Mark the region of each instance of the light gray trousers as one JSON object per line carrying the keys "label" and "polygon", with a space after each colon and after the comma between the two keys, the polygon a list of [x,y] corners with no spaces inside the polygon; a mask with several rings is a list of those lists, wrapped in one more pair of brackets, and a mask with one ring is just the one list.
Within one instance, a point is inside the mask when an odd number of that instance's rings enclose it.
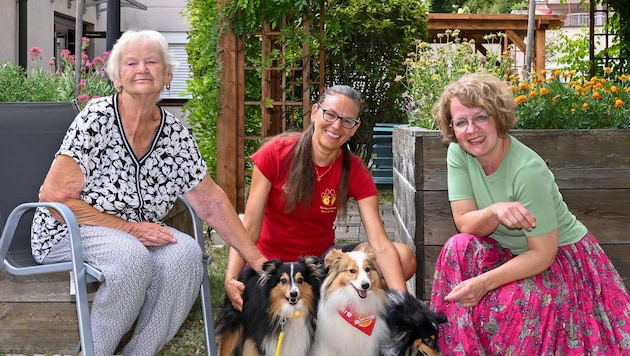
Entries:
{"label": "light gray trousers", "polygon": [[[91,319],[95,356],[112,356],[121,339],[131,328],[137,319],[137,324],[131,339],[124,348],[123,355],[136,356],[155,356],[165,344],[172,339],[186,318],[199,292],[203,272],[202,252],[197,242],[190,236],[171,228],[178,243],[157,247],[146,247],[135,237],[122,231],[105,227],[81,226],[81,231],[84,260],[97,268],[103,273],[105,280],[100,286],[94,296],[91,311]],[[70,260],[70,239],[65,238],[55,245],[46,257],[43,263],[50,263]]]}

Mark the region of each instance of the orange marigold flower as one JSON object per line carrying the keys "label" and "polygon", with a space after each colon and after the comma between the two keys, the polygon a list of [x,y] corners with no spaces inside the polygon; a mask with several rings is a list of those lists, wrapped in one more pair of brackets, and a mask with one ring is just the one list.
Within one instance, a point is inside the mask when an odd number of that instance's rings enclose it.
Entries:
{"label": "orange marigold flower", "polygon": [[535,91],[531,91],[529,95],[530,97],[534,97],[538,96],[538,93]]}
{"label": "orange marigold flower", "polygon": [[618,107],[624,106],[625,103],[620,99],[618,97],[615,101],[615,105],[614,103],[615,108],[620,108]]}
{"label": "orange marigold flower", "polygon": [[527,99],[528,98],[524,95],[519,95],[519,96],[515,98],[515,102],[516,104],[520,104],[526,101]]}
{"label": "orange marigold flower", "polygon": [[602,96],[599,92],[595,91],[594,93],[593,91],[592,98],[597,99],[601,99],[602,97]]}
{"label": "orange marigold flower", "polygon": [[558,97],[556,96],[552,98],[552,103],[556,103],[558,101]]}
{"label": "orange marigold flower", "polygon": [[544,95],[548,93],[549,90],[546,88],[541,88],[540,91],[540,95]]}
{"label": "orange marigold flower", "polygon": [[563,73],[558,69],[554,70],[553,72],[556,77],[561,75]]}
{"label": "orange marigold flower", "polygon": [[575,112],[576,114],[576,109],[575,108],[571,108],[570,111],[570,112],[574,114]]}
{"label": "orange marigold flower", "polygon": [[625,74],[623,74],[619,76],[619,79],[623,81],[628,80],[629,77]]}
{"label": "orange marigold flower", "polygon": [[605,74],[606,72],[607,74],[612,72],[612,68],[610,67],[605,67],[604,70]]}
{"label": "orange marigold flower", "polygon": [[517,91],[517,87],[513,84],[511,86],[510,84],[510,88],[513,92]]}
{"label": "orange marigold flower", "polygon": [[582,106],[583,109],[587,109],[589,107],[588,103],[583,103]]}

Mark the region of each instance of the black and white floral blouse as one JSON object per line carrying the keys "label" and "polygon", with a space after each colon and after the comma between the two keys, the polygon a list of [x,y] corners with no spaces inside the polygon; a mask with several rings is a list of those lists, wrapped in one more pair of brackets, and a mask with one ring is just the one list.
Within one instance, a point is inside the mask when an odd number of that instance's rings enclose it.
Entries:
{"label": "black and white floral blouse", "polygon": [[[114,215],[129,221],[144,221],[160,223],[172,207],[178,195],[186,192],[200,183],[207,173],[206,165],[190,132],[171,114],[161,108],[161,122],[151,147],[145,155],[139,158],[135,156],[124,134],[117,106],[116,95],[93,100],[83,109],[70,126],[56,155],[66,155],[73,158],[79,165],[85,177],[85,185],[81,193],[81,199],[102,212]],[[47,209],[41,208],[36,211],[32,227],[32,254],[40,264],[52,246],[67,234],[66,226],[54,219]]]}

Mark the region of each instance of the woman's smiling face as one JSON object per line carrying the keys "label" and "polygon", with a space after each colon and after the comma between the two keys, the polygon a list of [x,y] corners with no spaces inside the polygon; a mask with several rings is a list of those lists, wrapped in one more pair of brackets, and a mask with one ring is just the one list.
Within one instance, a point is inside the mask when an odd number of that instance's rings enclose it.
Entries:
{"label": "woman's smiling face", "polygon": [[133,45],[128,45],[120,63],[120,82],[116,85],[121,85],[124,90],[132,94],[155,94],[161,92],[165,84],[172,79],[172,73],[165,73],[165,68],[163,60],[160,56],[159,52],[150,42],[144,42],[137,46]]}
{"label": "woman's smiling face", "polygon": [[[360,108],[355,101],[344,95],[338,94],[329,94],[321,104],[313,104],[311,118],[314,123],[315,129],[313,138],[324,148],[331,150],[337,149],[347,142],[350,137],[356,132],[360,125],[359,120],[354,127],[349,129],[342,126],[342,118],[354,120],[358,120]],[[324,111],[331,113],[336,113],[340,118],[331,123],[324,119]]]}
{"label": "woman's smiling face", "polygon": [[[500,142],[494,121],[491,115],[483,109],[476,107],[468,107],[463,105],[458,98],[453,98],[450,103],[451,123],[457,140],[464,150],[470,154],[480,159],[489,155],[498,147]],[[484,116],[487,121],[483,121]]]}

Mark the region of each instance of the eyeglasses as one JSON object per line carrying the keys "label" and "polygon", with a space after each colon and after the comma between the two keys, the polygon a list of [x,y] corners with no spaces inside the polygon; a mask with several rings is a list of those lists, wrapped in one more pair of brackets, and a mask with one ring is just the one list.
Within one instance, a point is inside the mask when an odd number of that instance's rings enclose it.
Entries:
{"label": "eyeglasses", "polygon": [[465,131],[468,127],[470,121],[476,126],[480,128],[487,126],[490,122],[490,115],[479,115],[474,117],[470,120],[466,119],[456,120],[452,121],[450,126],[456,131]]}
{"label": "eyeglasses", "polygon": [[346,117],[343,117],[334,112],[329,109],[324,109],[320,103],[316,103],[322,111],[322,116],[325,121],[332,124],[337,120],[340,119],[342,128],[351,129],[361,121],[358,119],[354,119]]}

